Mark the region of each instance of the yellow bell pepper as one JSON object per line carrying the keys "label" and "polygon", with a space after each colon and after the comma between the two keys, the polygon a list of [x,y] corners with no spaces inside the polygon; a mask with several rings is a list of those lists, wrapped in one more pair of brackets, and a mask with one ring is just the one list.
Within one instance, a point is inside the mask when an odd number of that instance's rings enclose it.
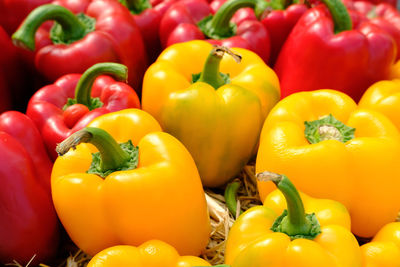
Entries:
{"label": "yellow bell pepper", "polygon": [[361,250],[363,259],[363,267],[400,267],[400,222],[393,222],[384,226],[376,235],[370,243],[365,244],[361,246]]}
{"label": "yellow bell pepper", "polygon": [[204,185],[212,187],[222,185],[239,172],[255,151],[261,129],[262,124],[271,108],[279,101],[280,96],[279,81],[274,71],[267,66],[259,56],[249,50],[237,48],[232,48],[233,52],[241,56],[240,65],[234,61],[240,58],[220,46],[213,49],[212,45],[204,41],[191,41],[172,45],[163,51],[155,63],[146,71],[143,83],[142,102],[143,109],[153,115],[160,123],[164,130],[178,138],[187,148],[194,158]]}
{"label": "yellow bell pepper", "polygon": [[179,256],[179,255],[175,248],[168,244],[159,240],[150,240],[137,247],[122,245],[111,247],[104,250],[95,255],[88,264],[87,267],[162,267],[181,267],[204,266],[211,266],[208,262],[198,257],[190,256]]}
{"label": "yellow bell pepper", "polygon": [[356,239],[350,231],[350,217],[345,207],[338,202],[324,199],[313,199],[303,194],[299,195],[297,190],[286,176],[265,172],[258,175],[264,180],[274,182],[281,193],[276,191],[267,196],[263,206],[252,207],[240,216],[233,225],[228,235],[225,254],[225,263],[235,267],[277,267],[281,266],[300,267],[361,267],[361,253]]}
{"label": "yellow bell pepper", "polygon": [[400,129],[400,79],[395,79],[393,80],[387,80],[378,82],[370,86],[366,91],[362,97],[359,103],[359,107],[374,110],[382,113],[386,116],[395,124],[398,129]]}
{"label": "yellow bell pepper", "polygon": [[[203,188],[194,161],[183,145],[174,137],[166,133],[160,132],[161,128],[155,119],[146,112],[136,109],[129,109],[103,115],[90,122],[88,127],[74,134],[61,143],[57,148],[59,153],[64,155],[57,158],[52,171],[52,192],[53,200],[58,216],[72,240],[86,253],[93,255],[108,247],[116,245],[139,245],[151,239],[160,239],[172,245],[183,255],[199,255],[207,244],[210,232],[210,225]],[[117,142],[128,142],[120,146]],[[134,144],[129,144],[128,139]]]}
{"label": "yellow bell pepper", "polygon": [[[256,162],[256,171],[270,170],[274,172],[285,172],[297,186],[300,190],[314,197],[332,199],[343,203],[349,211],[352,219],[352,233],[362,237],[371,237],[385,224],[394,221],[400,208],[400,195],[398,191],[400,187],[400,137],[399,132],[389,119],[380,113],[371,110],[358,108],[355,102],[348,96],[340,92],[332,90],[319,90],[315,91],[296,93],[280,101],[270,113],[264,124],[260,139],[260,145]],[[262,199],[273,190],[271,183],[258,181],[258,188]]]}

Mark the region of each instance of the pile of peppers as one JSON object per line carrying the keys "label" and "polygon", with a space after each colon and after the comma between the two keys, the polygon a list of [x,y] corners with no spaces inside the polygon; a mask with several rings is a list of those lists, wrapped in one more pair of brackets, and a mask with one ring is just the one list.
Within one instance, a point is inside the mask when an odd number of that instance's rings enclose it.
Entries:
{"label": "pile of peppers", "polygon": [[[219,267],[400,267],[400,13],[394,0],[135,0],[0,0],[0,35],[0,265],[37,266],[60,266],[67,255],[80,250],[88,261],[77,266],[195,267],[210,266],[218,260]],[[214,223],[209,194],[216,196],[226,208],[225,240],[216,247],[212,236],[223,226]],[[237,193],[247,191],[250,179],[257,191],[250,206],[241,206]],[[218,249],[220,258],[210,258],[209,254]],[[254,174],[248,171],[249,165],[254,167]]]}

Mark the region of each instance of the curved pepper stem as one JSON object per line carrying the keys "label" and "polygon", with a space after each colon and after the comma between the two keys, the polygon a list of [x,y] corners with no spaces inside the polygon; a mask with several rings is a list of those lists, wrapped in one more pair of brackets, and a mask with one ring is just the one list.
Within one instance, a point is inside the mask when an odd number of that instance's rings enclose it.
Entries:
{"label": "curved pepper stem", "polygon": [[341,32],[343,31],[352,30],[352,22],[349,14],[346,7],[345,6],[341,0],[321,0],[327,7],[329,10],[331,14],[334,24],[334,31],[336,34]]}
{"label": "curved pepper stem", "polygon": [[257,173],[257,179],[264,181],[272,181],[283,194],[287,203],[287,210],[284,211],[282,215],[277,218],[271,229],[272,231],[285,233],[293,239],[300,238],[314,239],[320,232],[320,226],[314,214],[306,214],[305,212],[303,203],[299,194],[295,187],[286,176],[270,172]]}
{"label": "curved pepper stem", "polygon": [[46,4],[36,8],[30,13],[16,32],[12,35],[13,43],[17,46],[32,50],[32,52],[35,48],[35,34],[39,27],[45,22],[49,20],[53,20],[60,24],[63,31],[64,39],[69,40],[78,40],[83,38],[87,33],[87,29],[85,24],[81,21],[70,11],[64,7],[57,5],[50,4]]}
{"label": "curved pepper stem", "polygon": [[129,141],[120,145],[115,140],[110,134],[100,128],[88,127],[76,132],[66,139],[61,143],[57,145],[56,150],[60,157],[68,152],[71,148],[75,149],[78,144],[85,143],[91,143],[99,150],[99,154],[93,154],[93,161],[88,173],[94,173],[104,177],[115,171],[124,170],[128,170],[136,168],[138,163],[138,148],[133,146],[131,142]]}
{"label": "curved pepper stem", "polygon": [[236,27],[230,23],[230,21],[237,10],[244,7],[249,7],[255,9],[256,16],[259,17],[269,5],[266,1],[262,0],[231,0],[224,3],[215,14],[214,16],[209,16],[199,22],[199,27],[206,36],[213,39],[223,39],[231,37],[235,35]]}
{"label": "curved pepper stem", "polygon": [[[240,187],[240,181],[235,181],[229,184],[228,184],[225,190],[224,195],[225,201],[229,211],[230,211],[232,215],[236,218],[238,217],[237,210],[237,192]],[[239,215],[241,213],[240,211]]]}
{"label": "curved pepper stem", "polygon": [[152,6],[149,0],[119,0],[120,3],[129,9],[132,14],[139,14],[143,12],[143,11],[147,9],[152,8]]}
{"label": "curved pepper stem", "polygon": [[91,98],[91,90],[94,82],[97,77],[101,75],[109,75],[117,80],[122,81],[127,81],[128,72],[128,68],[124,65],[117,63],[111,63],[99,63],[94,65],[88,69],[84,72],[79,80],[75,90],[75,99],[69,99],[65,108],[71,105],[76,104],[82,104],[86,106],[91,110],[103,106],[99,99]]}
{"label": "curved pepper stem", "polygon": [[241,56],[234,53],[228,48],[223,46],[214,46],[214,47],[207,58],[199,79],[195,81],[198,81],[207,83],[217,89],[223,85],[228,83],[229,79],[228,75],[219,73],[220,63],[222,59],[224,54],[227,53],[233,57],[238,64],[241,60]]}

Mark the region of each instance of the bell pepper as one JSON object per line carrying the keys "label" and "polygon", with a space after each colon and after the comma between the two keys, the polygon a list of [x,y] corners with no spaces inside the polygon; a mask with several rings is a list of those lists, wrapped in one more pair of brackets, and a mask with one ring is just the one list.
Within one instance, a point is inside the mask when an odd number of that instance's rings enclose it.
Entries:
{"label": "bell pepper", "polygon": [[0,115],[0,160],[1,164],[0,171],[0,184],[2,189],[0,195],[0,263],[6,264],[15,260],[24,266],[33,258],[32,265],[51,259],[57,250],[59,237],[58,220],[51,200],[50,189],[50,176],[52,164],[47,155],[40,135],[33,122],[24,114],[14,111],[9,111]]}
{"label": "bell pepper", "polygon": [[391,69],[389,79],[400,79],[400,60],[397,60],[391,67]]}
{"label": "bell pepper", "polygon": [[[260,21],[264,25],[268,32],[270,37],[270,56],[268,60],[268,65],[273,67],[283,45],[292,29],[302,15],[306,12],[308,8],[306,4],[295,3],[295,1],[269,1],[263,13],[260,17]],[[232,22],[238,25],[247,20],[259,20],[255,14],[253,9],[249,8],[243,8],[238,10],[232,18]],[[209,4],[214,14],[226,0],[214,0]]]}
{"label": "bell pepper", "polygon": [[128,85],[121,82],[117,82],[110,77],[100,75],[107,74],[123,81],[127,79],[127,68],[123,65],[116,63],[98,63],[87,70],[82,75],[78,74],[71,74],[65,75],[60,78],[53,84],[43,87],[34,94],[29,102],[27,109],[27,115],[34,121],[41,133],[49,153],[54,161],[57,157],[55,146],[73,133],[83,128],[92,120],[96,117],[106,113],[128,108],[136,108],[140,107],[139,99],[134,90]]}
{"label": "bell pepper", "polygon": [[0,10],[2,10],[2,16],[0,16],[0,24],[6,31],[10,35],[17,29],[20,24],[31,11],[37,7],[44,4],[51,2],[51,0],[2,0],[0,3]]}
{"label": "bell pepper", "polygon": [[400,130],[400,108],[399,110],[400,100],[399,96],[400,88],[400,79],[395,79],[393,80],[387,80],[378,82],[369,87],[362,97],[359,103],[360,107],[377,111],[383,114],[391,120],[396,127]]}
{"label": "bell pepper", "polygon": [[[263,126],[256,163],[257,172],[267,169],[276,172],[286,172],[301,191],[316,197],[333,199],[342,202],[348,209],[352,219],[352,232],[361,237],[371,237],[385,224],[395,220],[399,211],[400,195],[397,190],[400,186],[400,164],[398,164],[400,153],[400,136],[399,132],[389,119],[380,113],[369,109],[358,108],[355,102],[348,96],[340,92],[332,90],[316,90],[318,91],[296,93],[279,102],[270,113]],[[262,199],[273,189],[268,183],[258,182],[258,188]],[[378,182],[385,176],[385,182]]]}
{"label": "bell pepper", "polygon": [[[121,63],[127,66],[130,74],[128,80],[129,84],[136,90],[140,89],[142,79],[147,63],[144,44],[139,30],[128,11],[116,1],[99,0],[85,1],[77,1],[59,0],[55,4],[42,5],[31,12],[12,37],[15,45],[35,51],[35,66],[49,81],[54,81],[63,75],[71,73],[82,73],[92,65],[102,62],[114,62]],[[56,21],[51,29],[41,26],[41,33],[35,36],[36,32],[43,23],[50,20]],[[75,15],[67,8],[84,12],[81,14]]]}
{"label": "bell pepper", "polygon": [[[95,119],[85,128],[73,134],[59,145],[58,150],[61,155],[55,162],[52,174],[52,191],[53,201],[60,219],[69,235],[76,245],[88,254],[93,255],[106,248],[117,245],[139,245],[151,239],[159,239],[175,247],[181,255],[199,255],[207,245],[210,232],[210,225],[204,193],[194,161],[184,146],[176,139],[167,133],[163,133],[157,121],[146,112],[136,109],[127,109],[120,111],[106,114]],[[71,147],[77,147],[63,155]],[[120,147],[117,142],[122,143]]]}
{"label": "bell pepper", "polygon": [[396,7],[391,5],[387,3],[378,3],[374,4],[370,2],[364,1],[358,1],[346,0],[344,2],[348,9],[352,9],[360,13],[364,16],[363,20],[369,20],[369,22],[379,27],[392,37],[396,44],[397,50],[397,55],[396,59],[400,59],[400,14],[396,8]]}
{"label": "bell pepper", "polygon": [[171,5],[178,0],[165,0],[160,2],[153,5],[150,0],[119,0],[120,3],[127,7],[130,11],[134,20],[138,26],[140,30],[146,49],[147,53],[147,57],[150,63],[154,62],[160,53],[161,51],[161,44],[159,34],[159,30],[161,18]]}
{"label": "bell pepper", "polygon": [[[358,25],[353,25],[348,11],[340,0],[323,0],[326,6],[322,4],[308,10],[299,20],[288,37],[279,55],[274,68],[281,82],[282,98],[296,92],[329,88],[341,91],[351,96],[355,101],[359,100],[365,90],[375,82],[387,78],[396,55],[396,47],[392,37],[379,27],[367,21],[363,22]],[[353,18],[358,15],[353,11]]]}
{"label": "bell pepper", "polygon": [[204,0],[183,0],[172,5],[164,15],[160,23],[160,35],[161,43],[164,48],[176,43],[198,39],[202,40],[205,39],[213,44],[221,45],[229,47],[238,47],[251,50],[256,53],[267,63],[270,52],[270,38],[268,33],[260,21],[244,21],[237,25],[230,22],[231,18],[238,9],[245,7],[255,8],[258,15],[263,11],[264,1],[252,0],[235,0],[229,1],[222,5],[216,14],[212,16],[212,11],[208,3]]}
{"label": "bell pepper", "polygon": [[142,244],[138,247],[128,246],[115,246],[104,250],[95,255],[87,265],[89,267],[107,267],[124,266],[147,267],[155,267],[159,266],[168,267],[181,267],[204,266],[211,266],[208,262],[198,257],[192,256],[180,256],[174,247],[160,240],[151,240]]}
{"label": "bell pepper", "polygon": [[313,267],[329,266],[354,267],[361,267],[361,253],[356,239],[350,231],[350,217],[346,209],[341,203],[326,199],[314,199],[307,197],[303,201],[295,187],[286,176],[268,172],[264,172],[257,175],[259,179],[269,183],[274,182],[280,192],[274,192],[265,199],[263,206],[256,206],[249,209],[237,219],[230,230],[226,243],[225,262],[233,267],[243,267],[247,266],[258,267],[280,266]]}
{"label": "bell pepper", "polygon": [[[251,157],[257,144],[261,126],[269,111],[279,99],[279,82],[274,72],[254,53],[245,49],[235,48],[230,52],[225,48],[219,46],[212,48],[211,44],[200,40],[176,44],[164,50],[157,60],[146,72],[143,85],[142,107],[159,121],[163,129],[177,138],[183,143],[192,155],[198,168],[203,185],[211,187],[222,185],[239,172]],[[240,54],[242,61],[239,65],[234,60],[237,56],[223,56],[225,52]]]}
{"label": "bell pepper", "polygon": [[400,222],[393,222],[386,225],[381,229],[379,231],[370,243],[365,244],[361,246],[361,250],[363,259],[363,267],[396,267],[400,266]]}

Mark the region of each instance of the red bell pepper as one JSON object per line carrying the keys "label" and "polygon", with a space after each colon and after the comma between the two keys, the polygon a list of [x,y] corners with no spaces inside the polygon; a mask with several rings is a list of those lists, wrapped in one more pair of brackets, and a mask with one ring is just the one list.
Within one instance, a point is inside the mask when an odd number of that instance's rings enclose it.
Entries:
{"label": "red bell pepper", "polygon": [[[292,29],[300,18],[308,9],[307,5],[301,4],[290,3],[287,1],[279,2],[281,1],[270,1],[268,7],[264,11],[260,18],[260,20],[267,30],[270,37],[271,47],[270,56],[268,62],[269,66],[274,66],[276,60],[283,45]],[[238,10],[232,18],[232,22],[238,25],[247,20],[258,20],[252,8],[243,8]],[[214,14],[226,0],[213,0],[210,5],[211,8]]]}
{"label": "red bell pepper", "polygon": [[0,3],[0,10],[3,11],[0,17],[0,24],[6,31],[10,35],[17,29],[20,24],[31,11],[37,7],[44,4],[51,2],[51,0],[2,0]]}
{"label": "red bell pepper", "polygon": [[77,74],[70,74],[61,77],[53,84],[43,87],[35,93],[29,102],[27,109],[27,114],[34,122],[38,128],[42,136],[49,154],[54,161],[58,157],[55,149],[57,144],[61,142],[75,132],[85,127],[93,119],[103,114],[129,108],[139,108],[140,104],[138,96],[132,88],[126,84],[121,82],[117,82],[109,76],[99,76],[103,74],[109,74],[119,80],[126,80],[127,74],[127,70],[125,66],[117,63],[98,63],[86,71],[83,75]]}
{"label": "red bell pepper", "polygon": [[51,198],[50,189],[50,177],[52,164],[46,153],[40,134],[32,121],[24,114],[14,111],[4,112],[0,117],[0,183],[1,187],[0,200],[0,263],[9,263],[15,260],[25,266],[32,257],[36,255],[31,265],[36,265],[52,257],[57,250],[59,235],[58,221]]}
{"label": "red bell pepper", "polygon": [[[129,84],[139,91],[147,62],[144,44],[139,30],[128,10],[116,1],[101,0],[83,1],[76,1],[60,0],[55,3],[63,6],[49,4],[41,6],[31,12],[20,27],[13,35],[13,40],[16,45],[34,50],[36,45],[35,65],[38,70],[46,76],[49,80],[53,81],[65,74],[74,73],[81,73],[96,63],[103,62],[117,62],[126,65],[130,71]],[[37,34],[35,39],[35,33],[42,24],[50,19],[56,22],[50,30],[43,27],[44,33]],[[68,9],[69,7],[75,12],[84,11],[82,15],[75,15]]]}
{"label": "red bell pepper", "polygon": [[161,51],[161,46],[159,34],[159,28],[161,19],[164,14],[171,5],[178,0],[166,0],[153,4],[148,0],[119,0],[122,4],[128,8],[132,14],[134,20],[138,26],[142,35],[145,45],[147,52],[147,56],[150,63],[155,61]]}
{"label": "red bell pepper", "polygon": [[[387,78],[396,55],[396,48],[393,39],[383,30],[368,21],[353,24],[356,28],[352,29],[352,21],[346,8],[340,0],[324,0],[326,6],[322,4],[308,10],[300,19],[290,34],[283,47],[274,68],[281,83],[281,96],[285,97],[293,93],[301,91],[307,91],[326,88],[339,90],[351,96],[355,101],[359,100],[365,90],[374,82]],[[352,18],[356,18],[358,14],[353,13]]]}
{"label": "red bell pepper", "polygon": [[197,39],[207,39],[209,43],[231,47],[237,47],[249,49],[256,53],[267,63],[270,52],[270,38],[268,33],[264,26],[258,21],[244,21],[236,25],[230,22],[231,18],[238,9],[245,7],[251,7],[256,9],[258,15],[267,2],[254,0],[232,0],[222,5],[215,15],[211,16],[212,12],[209,3],[204,0],[182,0],[172,5],[166,12],[161,20],[160,27],[160,37],[162,45],[164,48],[172,44]]}
{"label": "red bell pepper", "polygon": [[347,8],[354,10],[360,13],[364,16],[364,20],[368,20],[375,25],[386,31],[393,38],[396,43],[397,51],[397,59],[400,59],[400,14],[398,10],[390,4],[386,3],[382,3],[375,5],[373,3],[364,1],[350,1],[348,0],[344,2]]}

